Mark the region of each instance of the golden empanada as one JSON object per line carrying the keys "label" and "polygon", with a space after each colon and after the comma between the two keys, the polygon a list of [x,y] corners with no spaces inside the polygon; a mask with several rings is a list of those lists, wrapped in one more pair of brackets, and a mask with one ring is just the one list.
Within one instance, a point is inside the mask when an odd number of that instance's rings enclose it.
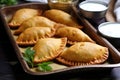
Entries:
{"label": "golden empanada", "polygon": [[69,14],[61,10],[53,9],[49,10],[48,10],[43,13],[44,16],[58,23],[64,24],[69,26],[78,27],[76,28],[81,28],[84,26],[79,25],[76,19]]}
{"label": "golden empanada", "polygon": [[55,24],[55,22],[50,20],[51,19],[49,19],[45,17],[40,16],[37,16],[33,17],[23,22],[17,30],[15,30],[14,34],[19,34],[25,30],[26,29],[30,27],[42,27],[40,26],[44,27],[48,27],[53,28]]}
{"label": "golden empanada", "polygon": [[47,61],[54,59],[63,51],[66,45],[67,39],[68,38],[45,38],[43,39],[39,39],[33,48],[34,51],[35,49],[34,62],[36,63],[40,62]]}
{"label": "golden empanada", "polygon": [[55,34],[55,30],[51,28],[47,27],[32,27],[28,28],[23,32],[19,35],[16,41],[18,45],[26,46],[30,45],[34,45],[38,39],[51,37],[52,36]]}
{"label": "golden empanada", "polygon": [[60,37],[67,37],[68,39],[68,43],[73,44],[77,42],[94,42],[89,36],[80,29],[74,27],[70,27],[66,26],[67,27],[61,27],[56,30],[55,36]]}
{"label": "golden empanada", "polygon": [[99,64],[105,62],[107,60],[109,53],[108,48],[106,47],[104,47],[100,45],[94,43],[86,42],[80,42],[78,43],[77,43],[73,45],[67,49],[62,53],[61,53],[57,59],[59,61],[65,64],[70,66],[85,65]]}
{"label": "golden empanada", "polygon": [[17,10],[13,16],[12,20],[9,22],[9,26],[13,28],[16,28],[21,25],[22,22],[32,17],[37,15],[41,15],[42,14],[42,10],[38,10],[29,8],[23,8],[18,10]]}

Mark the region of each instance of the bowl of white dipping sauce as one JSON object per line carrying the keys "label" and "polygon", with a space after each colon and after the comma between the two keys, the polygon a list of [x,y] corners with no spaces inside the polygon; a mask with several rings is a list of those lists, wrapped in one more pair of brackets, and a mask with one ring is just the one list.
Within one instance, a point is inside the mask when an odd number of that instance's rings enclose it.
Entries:
{"label": "bowl of white dipping sauce", "polygon": [[109,41],[111,42],[109,43],[112,43],[115,47],[119,48],[117,47],[120,47],[120,23],[114,22],[105,22],[101,24],[98,26],[98,32]]}
{"label": "bowl of white dipping sauce", "polygon": [[84,17],[88,18],[93,19],[95,18],[96,19],[105,17],[106,12],[108,8],[108,7],[107,3],[99,1],[84,1],[80,3],[79,3],[78,7],[79,5],[80,15],[81,13]]}

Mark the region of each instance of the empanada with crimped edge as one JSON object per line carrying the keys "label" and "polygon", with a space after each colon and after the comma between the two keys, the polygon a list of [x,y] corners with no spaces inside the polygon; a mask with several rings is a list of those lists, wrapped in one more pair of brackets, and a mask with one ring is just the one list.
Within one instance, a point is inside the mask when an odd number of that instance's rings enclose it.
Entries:
{"label": "empanada with crimped edge", "polygon": [[24,21],[32,17],[37,15],[41,15],[42,14],[42,10],[38,10],[30,8],[23,8],[18,10],[17,10],[13,16],[10,22],[9,21],[9,26],[12,28],[16,28],[20,26]]}
{"label": "empanada with crimped edge", "polygon": [[59,56],[59,55],[64,49],[66,45],[67,39],[68,38],[45,38],[43,39],[39,39],[33,48],[34,51],[35,49],[34,62],[37,63],[47,61],[52,60]]}
{"label": "empanada with crimped edge", "polygon": [[47,10],[43,13],[43,17],[44,16],[58,23],[60,23],[66,25],[75,27],[79,28],[83,28],[83,26],[79,25],[79,24],[76,19],[69,14],[61,10],[53,9],[49,10]]}
{"label": "empanada with crimped edge", "polygon": [[54,28],[44,27],[29,27],[31,28],[27,28],[25,31],[20,34],[16,40],[17,44],[23,46],[34,45],[37,41],[38,39],[52,37],[55,33],[55,29]]}
{"label": "empanada with crimped edge", "polygon": [[80,42],[78,43],[77,43],[73,45],[67,49],[56,58],[58,61],[64,64],[71,66],[76,66],[81,65],[79,66],[90,65],[99,64],[105,62],[108,58],[109,52],[107,47],[104,47],[100,45],[94,43],[88,42]]}
{"label": "empanada with crimped edge", "polygon": [[57,24],[53,21],[52,21],[49,19],[45,17],[41,16],[35,16],[23,22],[17,30],[15,30],[14,34],[16,34],[16,35],[21,33],[22,32],[26,29],[30,27],[37,27],[35,26],[40,27],[42,26],[43,27],[47,27],[54,28],[54,25]]}
{"label": "empanada with crimped edge", "polygon": [[69,27],[64,25],[60,25],[58,29],[56,31],[55,36],[58,37],[67,37],[68,38],[68,42],[69,44],[73,44],[77,42],[94,42],[92,43],[96,42],[94,41],[85,33],[80,29],[73,27]]}

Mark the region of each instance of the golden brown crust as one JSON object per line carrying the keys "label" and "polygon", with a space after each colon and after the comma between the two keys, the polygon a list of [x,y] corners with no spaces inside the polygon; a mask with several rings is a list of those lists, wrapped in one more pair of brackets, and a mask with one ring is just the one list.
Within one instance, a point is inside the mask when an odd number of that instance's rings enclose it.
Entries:
{"label": "golden brown crust", "polygon": [[29,8],[24,8],[17,10],[13,16],[11,21],[10,21],[8,25],[12,28],[16,28],[20,26],[22,23],[24,21],[32,17],[37,15],[41,15],[42,14],[42,10],[38,10]]}
{"label": "golden brown crust", "polygon": [[34,62],[37,63],[51,60],[56,58],[64,49],[66,45],[67,39],[68,38],[45,38],[43,39],[39,39],[33,48],[35,51]]}
{"label": "golden brown crust", "polygon": [[53,21],[52,21],[45,17],[41,16],[35,16],[31,18],[30,18],[22,23],[18,29],[16,30],[15,30],[14,34],[17,35],[24,31],[26,29],[30,27],[45,27],[54,28],[54,25],[57,24]]}
{"label": "golden brown crust", "polygon": [[85,33],[81,30],[77,28],[73,27],[63,26],[65,27],[62,26],[60,27],[56,30],[55,36],[60,37],[67,37],[68,38],[68,42],[69,44],[73,44],[77,42],[94,42],[92,43],[96,42],[94,41]]}
{"label": "golden brown crust", "polygon": [[83,26],[79,25],[76,19],[69,14],[61,10],[53,9],[49,10],[48,10],[43,13],[44,16],[58,23],[60,23],[66,25],[75,27],[79,28],[83,28]]}
{"label": "golden brown crust", "polygon": [[108,52],[108,48],[104,47],[94,43],[86,42],[79,42],[81,43],[77,43],[72,46],[62,53],[60,54],[58,58],[55,58],[62,63],[63,63],[70,66],[76,66],[81,65],[81,66],[85,65],[89,65],[98,64],[105,62],[107,59],[109,54]]}
{"label": "golden brown crust", "polygon": [[48,27],[31,27],[29,28],[28,28],[23,32],[20,34],[16,40],[17,44],[20,45],[25,46],[34,45],[38,39],[52,37],[55,33],[55,29],[52,29]]}

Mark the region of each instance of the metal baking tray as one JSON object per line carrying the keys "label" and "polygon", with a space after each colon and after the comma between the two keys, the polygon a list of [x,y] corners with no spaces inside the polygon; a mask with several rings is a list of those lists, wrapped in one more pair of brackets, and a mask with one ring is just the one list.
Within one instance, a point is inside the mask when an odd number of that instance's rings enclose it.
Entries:
{"label": "metal baking tray", "polygon": [[[89,35],[92,39],[96,41],[96,43],[100,44],[100,45],[108,47],[110,54],[109,52],[109,57],[107,61],[103,64],[90,65],[86,66],[77,66],[64,68],[46,72],[38,72],[31,70],[31,69],[23,58],[23,56],[19,46],[18,46],[16,42],[13,33],[12,35],[12,30],[9,28],[8,23],[12,16],[15,11],[21,8],[26,8],[24,7],[39,9],[46,10],[50,9],[49,8],[48,4],[38,3],[24,3],[26,4],[21,4],[13,6],[5,7],[1,8],[0,11],[0,15],[2,19],[4,26],[0,26],[0,27],[4,27],[12,44],[11,46],[14,47],[14,50],[17,55],[16,58],[17,56],[22,66],[24,71],[29,74],[34,75],[48,75],[60,73],[66,73],[66,74],[74,72],[80,72],[86,70],[84,71],[90,70],[94,70],[107,69],[111,69],[116,67],[120,67],[120,55],[119,51],[115,48],[105,39],[98,35],[96,29],[85,19],[81,17],[76,15],[76,17],[79,21],[80,24],[84,26],[84,27],[83,31]],[[72,11],[73,13],[71,14],[74,14],[74,10]]]}

